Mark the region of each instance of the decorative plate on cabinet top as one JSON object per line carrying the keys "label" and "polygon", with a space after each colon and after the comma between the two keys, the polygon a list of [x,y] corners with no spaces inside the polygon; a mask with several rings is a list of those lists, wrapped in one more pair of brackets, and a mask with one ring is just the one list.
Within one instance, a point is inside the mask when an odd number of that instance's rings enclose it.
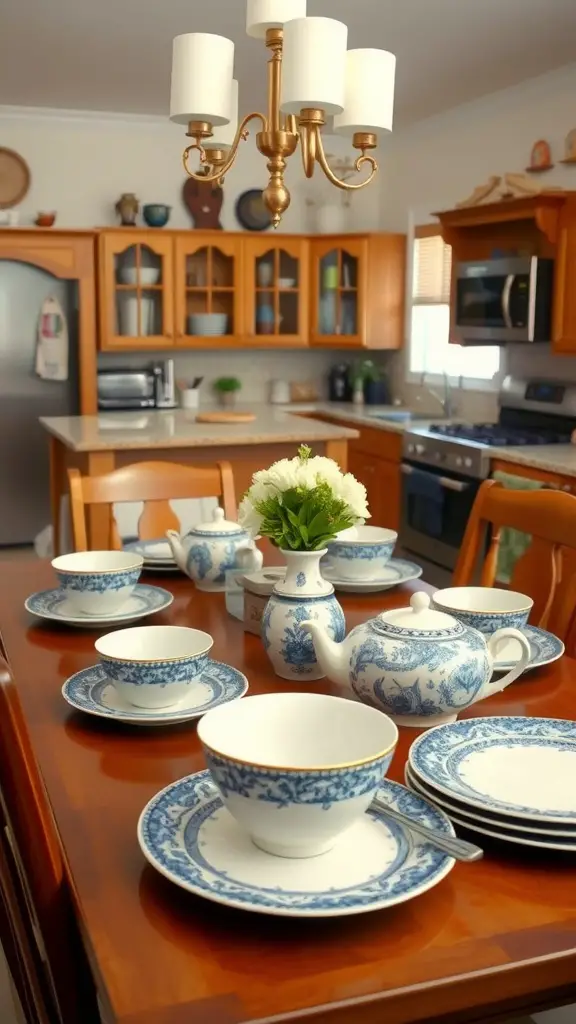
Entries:
{"label": "decorative plate on cabinet top", "polygon": [[259,189],[250,189],[241,194],[236,201],[235,212],[237,220],[244,229],[251,231],[263,231],[270,227],[272,223],[272,217],[270,212],[265,205],[263,199],[263,190]]}
{"label": "decorative plate on cabinet top", "polygon": [[26,195],[30,186],[31,177],[29,167],[21,156],[13,150],[0,146],[0,209],[6,209],[17,205]]}

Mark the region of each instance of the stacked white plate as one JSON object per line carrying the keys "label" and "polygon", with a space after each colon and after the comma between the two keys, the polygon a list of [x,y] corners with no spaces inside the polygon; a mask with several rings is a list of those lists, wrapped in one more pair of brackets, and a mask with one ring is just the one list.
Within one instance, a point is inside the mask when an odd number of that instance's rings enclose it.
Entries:
{"label": "stacked white plate", "polygon": [[158,571],[162,572],[171,571],[176,571],[178,567],[173,557],[171,549],[167,540],[160,538],[153,540],[139,540],[125,544],[123,549],[133,552],[142,556],[144,560],[144,567],[145,571]]}
{"label": "stacked white plate", "polygon": [[455,825],[508,843],[539,848],[576,852],[576,722],[557,719],[517,717],[486,717],[460,721],[430,729],[412,744],[406,769],[406,782],[413,791],[431,800],[448,815]]}

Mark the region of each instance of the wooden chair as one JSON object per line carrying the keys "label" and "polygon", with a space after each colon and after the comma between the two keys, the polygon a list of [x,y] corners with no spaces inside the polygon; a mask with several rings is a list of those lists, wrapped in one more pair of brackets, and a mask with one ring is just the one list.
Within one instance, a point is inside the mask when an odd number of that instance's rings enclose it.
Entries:
{"label": "wooden chair", "polygon": [[229,462],[219,462],[212,466],[192,466],[159,461],[136,463],[97,477],[82,477],[77,469],[68,469],[74,547],[77,552],[89,550],[86,522],[86,506],[108,506],[108,547],[119,550],[122,546],[113,514],[113,504],[117,502],[144,502],[144,508],[138,524],[139,539],[152,539],[163,537],[168,529],[179,529],[181,524],[169,504],[170,499],[184,499],[214,497],[220,498],[227,519],[236,520],[237,511],[232,468]]}
{"label": "wooden chair", "polygon": [[[528,549],[515,565],[509,587],[513,590],[528,594],[534,601],[530,622],[551,630],[566,642],[572,632],[576,606],[576,497],[558,490],[519,491],[505,488],[498,482],[490,480],[484,482],[479,489],[468,523],[453,578],[454,587],[472,584],[481,558],[486,551],[481,567],[479,581],[482,586],[493,586],[495,582],[501,533],[503,527],[510,527],[531,535],[532,541]],[[486,548],[487,530],[490,540]]]}
{"label": "wooden chair", "polygon": [[10,971],[27,1021],[37,1024],[95,1024],[99,1019],[96,996],[75,917],[56,828],[30,741],[16,687],[5,661],[0,659],[0,933]]}

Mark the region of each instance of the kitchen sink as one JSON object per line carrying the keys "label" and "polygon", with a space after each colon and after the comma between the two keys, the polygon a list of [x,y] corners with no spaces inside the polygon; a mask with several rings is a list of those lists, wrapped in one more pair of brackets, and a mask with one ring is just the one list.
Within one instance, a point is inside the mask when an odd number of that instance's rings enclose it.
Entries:
{"label": "kitchen sink", "polygon": [[431,413],[414,413],[407,411],[401,411],[395,412],[394,411],[383,413],[369,413],[368,415],[372,418],[394,422],[402,422],[431,421],[445,420],[444,416]]}

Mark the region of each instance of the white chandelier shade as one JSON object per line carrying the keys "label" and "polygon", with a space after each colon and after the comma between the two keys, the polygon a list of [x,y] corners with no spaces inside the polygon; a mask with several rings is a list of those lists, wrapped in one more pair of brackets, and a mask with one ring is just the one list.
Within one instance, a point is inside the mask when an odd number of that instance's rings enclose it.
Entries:
{"label": "white chandelier shade", "polygon": [[369,48],[349,50],[346,55],[344,99],[344,109],[334,117],[334,129],[338,134],[352,136],[358,132],[377,133],[382,130],[391,131],[393,126],[394,87],[395,79],[396,57],[388,51]]}
{"label": "white chandelier shade", "polygon": [[247,7],[246,30],[249,37],[264,39],[269,28],[282,28],[287,21],[297,18],[303,18],[306,14],[306,0],[248,0]]}
{"label": "white chandelier shade", "polygon": [[219,126],[215,126],[211,137],[207,138],[205,144],[206,148],[224,150],[229,149],[233,145],[238,125],[239,82],[234,78],[231,83],[231,89],[229,111],[230,123]]}
{"label": "white chandelier shade", "polygon": [[303,108],[314,108],[323,110],[327,115],[343,112],[345,96],[345,73],[348,29],[344,23],[332,19],[319,17],[304,17],[290,20],[284,24],[282,84],[280,106],[284,113],[298,115]]}
{"label": "white chandelier shade", "polygon": [[234,43],[225,37],[207,33],[189,33],[175,37],[173,44],[170,119],[176,123],[186,125],[190,122],[208,122],[213,125],[226,125],[230,119],[231,86],[233,75]]}

